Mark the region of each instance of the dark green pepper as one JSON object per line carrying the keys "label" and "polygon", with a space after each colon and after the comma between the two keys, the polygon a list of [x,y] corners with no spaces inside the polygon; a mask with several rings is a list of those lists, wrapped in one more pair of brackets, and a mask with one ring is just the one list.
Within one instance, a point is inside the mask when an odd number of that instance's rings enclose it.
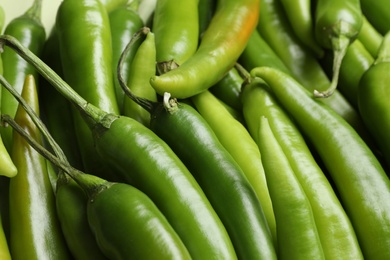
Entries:
{"label": "dark green pepper", "polygon": [[[6,27],[4,33],[15,37],[25,46],[38,56],[40,56],[46,37],[45,29],[41,21],[41,10],[42,0],[34,0],[32,6],[22,15],[13,19]],[[32,74],[36,79],[38,75],[31,65],[30,65],[10,49],[6,48],[2,54],[2,60],[3,64],[7,64],[3,69],[3,75],[12,86],[21,94],[25,78],[28,74]],[[14,118],[18,106],[17,102],[6,90],[1,95],[1,110],[3,114],[8,114]],[[10,148],[12,144],[12,128],[2,128],[1,133],[5,147],[10,151]]]}
{"label": "dark green pepper", "polygon": [[360,112],[364,121],[371,133],[384,157],[388,167],[390,167],[390,139],[388,134],[390,129],[390,108],[389,104],[390,86],[390,33],[387,33],[384,37],[383,41],[378,53],[378,56],[370,67],[363,75],[360,80],[358,88],[358,104]]}

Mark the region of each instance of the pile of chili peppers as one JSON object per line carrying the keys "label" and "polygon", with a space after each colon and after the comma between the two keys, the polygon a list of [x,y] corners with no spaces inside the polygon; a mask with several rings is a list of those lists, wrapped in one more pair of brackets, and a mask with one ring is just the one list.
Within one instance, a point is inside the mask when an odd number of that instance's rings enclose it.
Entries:
{"label": "pile of chili peppers", "polygon": [[[46,0],[34,0],[32,6],[22,15],[4,24],[5,11],[0,7],[0,91],[0,259],[203,259],[390,259],[390,6],[386,0],[185,0],[63,0],[56,11],[56,22],[48,33],[41,23],[41,12]],[[148,8],[148,17],[140,14],[140,6]]]}

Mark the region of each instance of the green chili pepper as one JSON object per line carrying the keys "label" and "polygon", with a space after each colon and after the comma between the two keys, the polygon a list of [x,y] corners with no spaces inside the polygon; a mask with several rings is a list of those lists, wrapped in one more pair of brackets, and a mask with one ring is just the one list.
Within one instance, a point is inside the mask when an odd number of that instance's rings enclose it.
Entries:
{"label": "green chili pepper", "polygon": [[385,159],[387,166],[390,166],[390,140],[388,136],[388,132],[390,128],[389,108],[388,99],[390,91],[389,85],[390,79],[390,75],[389,71],[390,67],[390,33],[387,33],[384,37],[383,41],[378,53],[378,56],[361,78],[358,87],[358,106],[363,119],[374,138]]}
{"label": "green chili pepper", "polygon": [[199,0],[198,3],[198,7],[199,35],[199,39],[201,39],[203,35],[210,23],[215,11],[216,1],[214,0]]}
{"label": "green chili pepper", "polygon": [[234,119],[216,97],[212,95],[209,91],[205,91],[191,98],[202,117],[206,120],[221,143],[232,156],[241,168],[251,184],[260,202],[274,241],[276,242],[276,227],[274,214],[266,180],[259,150],[256,144],[243,124]]}
{"label": "green chili pepper", "polygon": [[[76,92],[90,103],[105,111],[112,113],[119,114],[119,108],[116,100],[113,74],[112,69],[112,58],[111,33],[108,15],[106,10],[99,0],[64,0],[59,7],[55,26],[58,31],[62,66],[65,80],[74,88]],[[72,114],[74,119],[74,123],[80,152],[85,170],[106,177],[111,174],[104,160],[101,159],[95,150],[92,137],[87,125],[75,109]]]}
{"label": "green chili pepper", "polygon": [[[118,62],[122,52],[133,35],[135,33],[145,25],[137,11],[138,7],[138,2],[133,0],[130,5],[121,6],[115,9],[109,13],[110,27],[111,31],[112,47],[112,53],[113,58],[112,67],[112,71],[115,72],[117,67]],[[119,109],[121,114],[123,114],[123,104],[124,94],[119,84],[117,77],[114,77],[115,89],[116,93],[116,97]],[[127,81],[128,77],[128,74],[131,70],[131,61],[133,60],[134,56],[139,44],[135,44],[132,49],[124,64],[124,76]]]}
{"label": "green chili pepper", "polygon": [[349,46],[346,53],[341,65],[340,70],[340,74],[338,87],[340,91],[349,101],[357,110],[358,108],[358,87],[360,79],[365,71],[369,68],[374,61],[374,59],[368,51],[361,42],[357,39]]}
{"label": "green chili pepper", "polygon": [[7,240],[4,232],[3,227],[1,215],[2,212],[0,212],[0,259],[6,260],[10,260],[12,259],[10,253]]}
{"label": "green chili pepper", "polygon": [[156,6],[154,11],[152,28],[155,35],[156,47],[157,71],[161,74],[165,73],[180,66],[196,52],[199,40],[199,31],[198,0],[177,1],[175,0],[160,0],[156,2]]}
{"label": "green chili pepper", "polygon": [[367,19],[364,15],[363,18],[363,22],[362,27],[358,36],[358,39],[370,53],[374,58],[376,58],[378,53],[379,48],[382,42],[383,38],[382,34],[379,33],[372,25]]}
{"label": "green chili pepper", "polygon": [[[49,82],[44,79],[45,78],[39,77],[39,94],[40,104],[42,108],[42,116],[47,127],[61,147],[71,164],[79,169],[83,169],[81,156],[79,149],[79,144],[77,140],[71,108],[71,104],[58,93],[57,91],[53,90]],[[60,75],[63,76],[60,54],[58,32],[55,27],[54,27],[44,45],[41,56],[43,61]]]}
{"label": "green chili pepper", "polygon": [[[121,61],[118,65],[118,75],[119,81],[126,95],[150,113],[151,117],[150,128],[167,143],[189,169],[200,185],[213,206],[229,234],[238,257],[246,259],[259,258],[276,258],[271,235],[262,208],[254,190],[240,167],[229,152],[225,149],[205,120],[193,107],[185,103],[179,103],[166,92],[163,98],[163,102],[154,102],[137,96],[128,89],[121,75]],[[122,54],[124,58],[131,43]],[[224,204],[228,195],[229,205]]]}
{"label": "green chili pepper", "polygon": [[56,199],[57,213],[66,242],[69,249],[75,259],[93,259],[100,260],[107,259],[103,254],[98,245],[93,233],[88,224],[87,209],[87,197],[85,193],[82,189],[73,179],[68,176],[60,169],[56,184]]}
{"label": "green chili pepper", "polygon": [[376,157],[352,127],[332,110],[313,99],[312,94],[295,80],[282,72],[271,68],[262,67],[251,70],[252,77],[260,77],[268,84],[279,101],[294,119],[301,130],[310,141],[322,160],[336,187],[341,202],[355,230],[364,257],[370,259],[386,259],[389,255],[390,233],[390,181]]}
{"label": "green chili pepper", "polygon": [[[297,80],[310,91],[328,89],[330,82],[325,72],[318,61],[302,44],[297,38],[293,32],[291,27],[282,11],[282,7],[280,2],[276,0],[265,0],[261,2],[261,13],[259,23],[257,28],[263,38],[270,46],[280,58],[291,72],[292,76]],[[332,96],[321,100],[339,114],[357,130],[361,136],[369,138],[368,132],[362,121],[358,112],[337,89]],[[266,64],[262,66],[270,66]]]}
{"label": "green chili pepper", "polygon": [[169,92],[173,97],[180,98],[186,98],[199,93],[209,88],[220,80],[234,65],[244,48],[251,34],[257,25],[259,14],[259,0],[219,0],[217,4],[215,13],[208,27],[203,36],[199,46],[195,54],[178,68],[159,76],[151,77],[151,84],[161,96],[165,92]]}
{"label": "green chili pepper", "polygon": [[107,160],[120,176],[150,197],[168,220],[183,241],[193,258],[205,259],[225,259],[236,258],[230,239],[223,225],[200,187],[185,166],[173,152],[168,145],[159,138],[150,130],[133,119],[108,113],[92,105],[80,96],[49,67],[30,51],[12,37],[3,34],[0,38],[0,45],[5,44],[15,50],[32,65],[63,95],[79,109],[87,123],[91,125],[91,134],[95,139],[95,144],[101,156]]}
{"label": "green chili pepper", "polygon": [[333,0],[317,0],[315,10],[315,36],[318,43],[323,47],[332,50],[333,52],[332,78],[330,86],[325,91],[321,90],[315,90],[313,94],[317,97],[327,97],[333,94],[334,91],[337,87],[340,67],[348,47],[358,36],[363,23],[363,17],[360,5],[360,0],[349,0],[345,1]]}
{"label": "green chili pepper", "polygon": [[309,0],[280,0],[284,8],[285,13],[297,37],[303,43],[314,52],[317,57],[321,57],[324,53],[323,49],[319,46],[315,38],[314,34],[314,30],[312,12],[312,2]]}
{"label": "green chili pepper", "polygon": [[[128,0],[99,0],[105,7],[108,13],[109,12],[110,12],[118,8],[118,7],[126,5],[128,2]],[[132,1],[134,2],[136,0]]]}
{"label": "green chili pepper", "polygon": [[[93,175],[88,175],[81,172],[70,166],[65,157],[56,157],[37,142],[11,118],[3,115],[2,120],[12,125],[18,133],[22,135],[32,147],[62,170],[71,176],[83,190],[88,197],[86,211],[88,219],[88,223],[94,233],[97,243],[108,259],[191,259],[189,254],[182,241],[163,215],[152,201],[146,195],[135,188],[127,184],[109,182]],[[56,144],[56,154],[60,154],[63,152],[58,152],[59,147]],[[48,132],[44,136],[49,137]],[[93,257],[89,254],[88,258]]]}
{"label": "green chili pepper", "polygon": [[244,50],[239,58],[239,62],[245,69],[249,71],[256,67],[263,66],[267,66],[276,68],[288,74],[292,74],[281,59],[264,39],[260,34],[258,30],[255,30],[252,34]]}
{"label": "green chili pepper", "polygon": [[[155,38],[153,32],[148,32],[145,38],[137,50],[130,69],[127,82],[132,91],[139,96],[150,100],[157,101],[157,94],[150,84],[149,79],[156,74],[156,57]],[[124,102],[123,115],[133,118],[149,128],[150,114],[135,102],[129,98],[125,97]]]}
{"label": "green chili pepper", "polygon": [[244,80],[240,75],[237,69],[234,66],[223,78],[209,89],[214,95],[231,107],[238,111],[241,111],[242,105],[239,97],[241,90],[241,86]]}
{"label": "green chili pepper", "polygon": [[[41,5],[42,0],[34,0],[32,6],[22,15],[13,19],[6,27],[4,33],[15,37],[25,46],[37,55],[40,55],[46,36],[45,30],[41,22]],[[3,64],[7,64],[3,69],[3,75],[18,92],[21,93],[26,75],[31,74],[37,79],[37,72],[21,58],[11,51],[6,48],[2,54],[2,60]],[[8,114],[14,118],[18,104],[14,98],[5,90],[1,95],[1,110],[3,114]],[[6,147],[9,152],[12,145],[12,128],[2,128],[1,133],[5,147]]]}
{"label": "green chili pepper", "polygon": [[2,6],[0,6],[0,33],[3,33],[3,28],[5,21],[5,14],[4,10]]}
{"label": "green chili pepper", "polygon": [[390,29],[390,7],[388,1],[384,0],[369,1],[367,0],[360,0],[361,5],[363,13],[374,27],[383,35],[387,33]]}
{"label": "green chili pepper", "polygon": [[283,259],[325,259],[321,243],[315,223],[310,203],[289,162],[281,147],[273,134],[266,117],[260,117],[258,140],[259,148],[261,152],[261,158],[263,162],[268,185],[277,223],[278,249],[278,258]]}
{"label": "green chili pepper", "polygon": [[[56,213],[55,204],[55,198],[47,172],[46,161],[25,142],[24,138],[14,132],[12,151],[11,155],[18,170],[18,175],[11,179],[9,189],[10,195],[10,251],[13,259],[43,259],[47,258],[60,259],[70,259],[68,250],[65,243]],[[22,90],[22,96],[39,116],[39,106],[35,81],[32,75],[28,75]],[[42,142],[40,134],[36,127],[22,107],[18,107],[15,117],[15,121],[20,125],[38,142]]]}
{"label": "green chili pepper", "polygon": [[[331,259],[341,258],[342,259],[362,259],[362,253],[356,237],[356,235],[351,223],[333,189],[322,169],[317,163],[315,158],[300,131],[287,113],[280,105],[264,82],[254,79],[251,83],[244,86],[242,95],[243,111],[247,124],[248,128],[254,139],[260,146],[268,140],[258,138],[259,120],[260,117],[265,117],[272,130],[272,132],[287,159],[294,173],[309,201],[311,206],[315,222],[325,257]],[[260,150],[261,154],[268,152],[268,149],[262,148],[265,150]]]}

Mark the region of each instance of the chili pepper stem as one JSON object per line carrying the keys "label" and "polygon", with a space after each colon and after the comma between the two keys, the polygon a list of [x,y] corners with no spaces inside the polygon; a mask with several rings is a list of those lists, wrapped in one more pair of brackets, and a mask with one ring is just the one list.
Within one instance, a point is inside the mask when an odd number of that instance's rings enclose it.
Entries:
{"label": "chili pepper stem", "polygon": [[32,6],[26,11],[25,15],[30,17],[32,19],[39,23],[41,23],[41,18],[42,4],[42,0],[34,0],[34,2]]}
{"label": "chili pepper stem", "polygon": [[314,90],[314,95],[315,97],[324,98],[330,97],[336,89],[338,84],[339,74],[342,61],[347,51],[348,47],[350,43],[350,39],[348,37],[344,36],[339,36],[341,37],[333,38],[332,40],[332,44],[334,51],[333,65],[332,74],[332,78],[331,83],[328,89],[324,91],[322,91]]}

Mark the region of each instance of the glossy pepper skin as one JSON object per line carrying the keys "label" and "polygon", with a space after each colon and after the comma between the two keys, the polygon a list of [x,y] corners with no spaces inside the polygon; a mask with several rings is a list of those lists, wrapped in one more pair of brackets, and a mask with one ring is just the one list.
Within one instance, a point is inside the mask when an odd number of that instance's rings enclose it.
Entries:
{"label": "glossy pepper skin", "polygon": [[[103,4],[97,0],[65,0],[60,4],[57,14],[55,27],[58,31],[62,66],[65,80],[80,95],[89,102],[103,110],[115,114],[119,114],[119,110],[115,94],[114,79],[114,75],[112,71],[112,58],[111,35],[109,20],[107,11]],[[89,172],[107,175],[102,177],[109,178],[110,171],[108,167],[95,151],[92,138],[88,127],[80,116],[77,111],[73,111],[74,124],[76,129],[76,134],[83,163],[84,169]]]}
{"label": "glossy pepper skin", "polygon": [[[10,251],[13,259],[43,259],[47,258],[58,259],[71,259],[65,243],[57,217],[55,207],[55,198],[47,172],[46,162],[43,157],[36,152],[20,135],[14,132],[12,151],[11,155],[18,170],[18,175],[11,179],[9,188],[10,196]],[[23,89],[22,96],[39,116],[39,106],[35,81],[32,75],[27,75]],[[15,116],[15,121],[20,125],[38,142],[42,142],[39,130],[37,128],[23,108],[19,107]]]}
{"label": "glossy pepper skin", "polygon": [[384,157],[388,167],[390,166],[390,139],[388,135],[390,127],[390,114],[388,100],[390,93],[390,33],[387,33],[384,37],[384,39],[378,53],[378,57],[370,67],[363,75],[359,83],[358,90],[358,102],[359,110],[365,123],[372,134]]}
{"label": "glossy pepper skin", "polygon": [[276,234],[276,224],[271,200],[269,194],[263,166],[260,153],[256,143],[251,136],[243,124],[235,119],[217,98],[210,91],[205,91],[191,98],[194,104],[196,109],[209,125],[221,143],[232,156],[241,168],[243,172],[252,186],[259,200],[272,235],[274,243],[277,241]]}
{"label": "glossy pepper skin", "polygon": [[258,199],[251,185],[237,163],[222,145],[208,124],[193,107],[183,103],[178,104],[170,98],[169,104],[165,103],[156,104],[151,113],[151,129],[167,143],[185,164],[201,186],[227,230],[237,254],[238,258],[249,259],[258,258],[275,259],[276,255],[270,231]]}
{"label": "glossy pepper skin", "polygon": [[[35,0],[30,8],[22,15],[11,20],[4,30],[4,34],[12,35],[16,38],[25,46],[37,55],[40,55],[46,36],[45,30],[41,22],[41,0]],[[13,51],[6,48],[1,55],[3,64],[7,64],[3,69],[3,75],[12,86],[21,94],[25,78],[28,74],[32,74],[36,79],[38,74],[34,70],[32,66],[27,63]],[[8,92],[3,89],[1,96],[1,110],[3,114],[8,114],[12,117],[15,116],[18,105],[17,101]],[[12,128],[2,128],[1,133],[5,147],[10,151],[10,148],[12,144]]]}
{"label": "glossy pepper skin", "polygon": [[89,226],[87,214],[87,197],[84,191],[71,177],[67,176],[64,172],[60,171],[57,178],[55,194],[56,198],[56,204],[57,214],[66,243],[74,259],[79,260],[87,259],[108,260],[108,258],[103,254],[98,245],[93,233]]}
{"label": "glossy pepper skin", "polygon": [[333,59],[331,85],[325,90],[314,91],[314,95],[318,97],[327,97],[332,95],[337,86],[339,76],[339,72],[342,61],[349,45],[357,38],[363,23],[363,16],[359,0],[348,0],[344,1],[332,0],[317,0],[315,8],[315,25],[314,27],[316,39],[319,45],[333,51]]}
{"label": "glossy pepper skin", "polygon": [[199,35],[199,29],[198,0],[188,0],[184,1],[168,0],[160,0],[156,2],[156,6],[154,12],[152,30],[155,35],[156,45],[156,51],[157,71],[162,74],[181,65],[195,53],[198,47]]}
{"label": "glossy pepper skin", "polygon": [[101,249],[109,259],[168,259],[188,260],[192,259],[190,254],[178,235],[161,212],[148,196],[132,186],[124,183],[105,183],[98,187],[95,192],[89,196],[87,207],[88,221],[91,228]]}
{"label": "glossy pepper skin", "polygon": [[279,101],[294,119],[301,130],[310,141],[318,153],[335,185],[341,202],[355,230],[364,258],[375,259],[385,259],[389,256],[390,222],[390,181],[380,163],[367,145],[346,121],[340,118],[336,113],[313,98],[311,93],[306,90],[292,78],[287,75],[272,68],[260,67],[252,70],[251,75],[262,79],[268,84]]}
{"label": "glossy pepper skin", "polygon": [[379,33],[373,25],[369,22],[365,16],[363,16],[363,22],[362,27],[358,36],[358,39],[364,46],[374,58],[376,58],[381,44],[383,39],[383,35]]}
{"label": "glossy pepper skin", "polygon": [[390,29],[390,6],[387,0],[382,0],[371,1],[367,0],[360,0],[363,13],[374,27],[375,27],[377,31],[383,35],[387,33]]}
{"label": "glossy pepper skin", "polygon": [[[324,173],[323,169],[318,163],[300,130],[286,111],[276,99],[269,87],[262,81],[254,80],[243,87],[242,97],[243,107],[243,112],[246,124],[255,141],[261,146],[263,142],[268,142],[263,138],[261,141],[258,136],[259,122],[259,117],[265,117],[269,124],[272,132],[287,159],[311,206],[315,222],[325,258],[330,259],[362,259],[363,257],[355,232],[350,221],[331,184]],[[261,154],[265,153],[269,150],[262,148]]]}
{"label": "glossy pepper skin", "polygon": [[172,97],[179,98],[186,98],[199,93],[209,88],[221,79],[234,65],[239,56],[243,50],[251,34],[256,27],[259,15],[259,0],[219,0],[217,4],[215,13],[208,27],[203,36],[199,46],[195,54],[178,68],[171,71],[160,76],[151,77],[151,83],[158,94],[163,95],[165,91],[171,93]]}
{"label": "glossy pepper skin", "polygon": [[288,159],[284,153],[282,148],[273,134],[266,117],[261,116],[259,119],[258,142],[259,148],[262,154],[261,157],[263,161],[271,198],[272,198],[277,226],[278,242],[277,246],[278,250],[278,259],[325,259],[320,239],[311,207],[309,201],[290,164]]}
{"label": "glossy pepper skin", "polygon": [[132,184],[151,198],[160,210],[164,214],[184,243],[194,259],[222,259],[237,259],[234,249],[226,230],[201,188],[186,167],[168,145],[159,138],[150,130],[136,121],[130,118],[107,113],[89,103],[79,95],[50,68],[35,55],[12,37],[3,34],[0,38],[0,45],[4,44],[12,48],[37,69],[42,76],[47,80],[85,116],[84,118],[91,128],[91,134],[94,138],[97,150],[126,182]]}
{"label": "glossy pepper skin", "polygon": [[[117,103],[121,114],[123,114],[123,103],[124,95],[123,91],[120,86],[118,80],[116,76],[117,66],[121,54],[130,40],[134,33],[135,33],[145,25],[141,18],[138,12],[138,7],[134,4],[130,4],[126,5],[122,5],[109,12],[109,18],[111,34],[112,44],[112,69],[114,77],[115,90]],[[128,75],[131,69],[131,63],[134,57],[136,51],[139,45],[138,42],[133,45],[132,50],[133,50],[126,58],[126,62],[124,62],[124,77],[127,81]]]}

